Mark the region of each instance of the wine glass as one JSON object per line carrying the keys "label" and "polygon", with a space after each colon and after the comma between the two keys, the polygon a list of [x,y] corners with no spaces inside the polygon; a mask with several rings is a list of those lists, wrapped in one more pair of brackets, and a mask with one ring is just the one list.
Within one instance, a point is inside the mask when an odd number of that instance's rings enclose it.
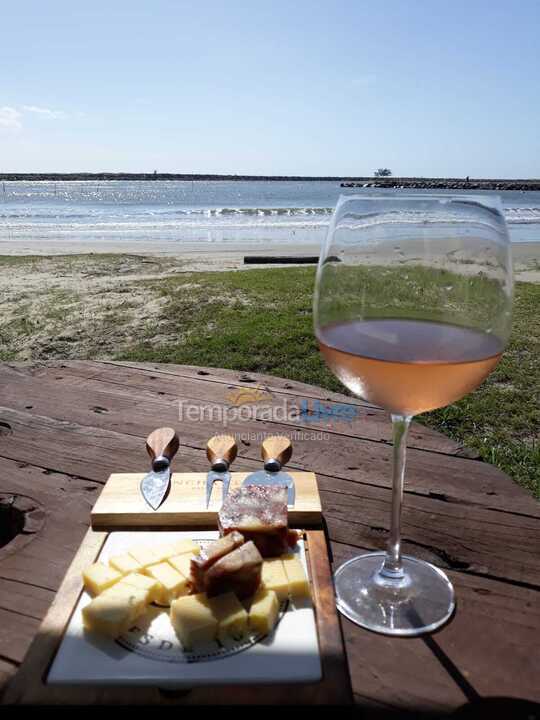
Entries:
{"label": "wine glass", "polygon": [[393,478],[390,534],[386,552],[370,552],[343,563],[334,574],[338,609],[352,621],[368,629],[391,635],[416,635],[436,629],[450,617],[455,606],[454,590],[447,576],[433,564],[401,554],[400,522],[408,425],[414,415],[451,404],[477,387],[498,363],[509,336],[511,322],[512,278],[509,236],[499,197],[482,195],[366,195],[340,196],[319,260],[314,299],[314,326],[320,349],[329,368],[352,393],[390,412],[393,428]]}

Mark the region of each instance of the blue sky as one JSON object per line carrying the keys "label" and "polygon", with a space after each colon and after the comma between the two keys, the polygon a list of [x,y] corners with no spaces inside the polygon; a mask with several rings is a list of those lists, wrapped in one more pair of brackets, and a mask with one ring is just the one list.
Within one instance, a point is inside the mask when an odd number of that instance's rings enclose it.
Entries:
{"label": "blue sky", "polygon": [[242,2],[235,0],[117,0],[82,2],[59,0],[6,1],[2,5],[0,32],[0,171],[146,171],[326,175],[368,175],[383,165],[402,175],[497,177],[540,177],[540,90],[539,73],[540,0],[466,0],[387,0],[380,2],[357,0],[283,0]]}

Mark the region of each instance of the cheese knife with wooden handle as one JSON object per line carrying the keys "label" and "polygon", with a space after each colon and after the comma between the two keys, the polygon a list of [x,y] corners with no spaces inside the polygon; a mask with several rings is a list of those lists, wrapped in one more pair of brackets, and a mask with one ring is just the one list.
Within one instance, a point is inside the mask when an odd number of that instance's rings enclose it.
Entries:
{"label": "cheese knife with wooden handle", "polygon": [[221,481],[222,485],[222,503],[229,491],[230,477],[229,469],[237,454],[237,446],[234,437],[226,435],[218,435],[211,438],[207,444],[207,457],[211,464],[211,468],[207,475],[206,496],[206,507],[209,507],[213,484],[217,481]]}
{"label": "cheese knife with wooden handle", "polygon": [[291,507],[295,505],[295,487],[294,480],[290,474],[281,469],[290,459],[292,455],[292,444],[289,438],[285,436],[270,436],[263,441],[261,448],[261,453],[264,464],[264,469],[250,474],[243,482],[243,486],[250,485],[278,485],[286,487],[288,491],[287,505]]}
{"label": "cheese knife with wooden handle", "polygon": [[143,478],[140,486],[143,497],[153,510],[157,510],[162,503],[170,487],[171,472],[170,468],[171,462],[179,447],[179,439],[174,429],[165,427],[154,430],[148,437],[146,441],[146,449],[152,461],[152,471]]}

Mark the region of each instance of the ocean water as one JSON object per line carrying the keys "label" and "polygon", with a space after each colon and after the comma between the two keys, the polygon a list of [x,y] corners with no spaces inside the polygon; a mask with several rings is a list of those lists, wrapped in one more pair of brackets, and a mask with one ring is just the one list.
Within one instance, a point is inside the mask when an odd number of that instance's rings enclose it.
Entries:
{"label": "ocean water", "polygon": [[[78,243],[137,241],[174,242],[206,246],[210,243],[249,243],[257,250],[285,243],[318,243],[324,236],[334,207],[340,194],[430,194],[428,190],[384,190],[371,188],[351,189],[341,188],[339,182],[217,181],[90,181],[52,182],[13,181],[0,183],[0,242],[38,242],[46,247],[48,242],[59,241]],[[512,242],[540,242],[540,192],[496,192],[502,199]],[[460,191],[446,191],[458,195]],[[470,196],[474,191],[462,192]]]}

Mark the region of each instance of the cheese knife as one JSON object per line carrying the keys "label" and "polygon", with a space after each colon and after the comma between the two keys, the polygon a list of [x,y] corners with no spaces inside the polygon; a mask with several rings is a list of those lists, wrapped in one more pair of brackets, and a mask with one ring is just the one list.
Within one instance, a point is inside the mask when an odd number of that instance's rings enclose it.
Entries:
{"label": "cheese knife", "polygon": [[174,429],[163,427],[153,431],[146,440],[146,449],[152,461],[152,471],[143,478],[140,485],[141,492],[145,500],[153,510],[157,510],[162,503],[170,487],[171,472],[170,468],[171,462],[179,447],[179,439]]}
{"label": "cheese knife", "polygon": [[281,469],[290,459],[292,455],[292,444],[289,438],[282,436],[271,436],[264,440],[261,447],[261,453],[264,464],[264,469],[253,473],[247,476],[243,482],[243,486],[252,485],[276,485],[286,487],[288,491],[288,506],[294,506],[295,502],[295,487],[294,480],[290,474]]}

